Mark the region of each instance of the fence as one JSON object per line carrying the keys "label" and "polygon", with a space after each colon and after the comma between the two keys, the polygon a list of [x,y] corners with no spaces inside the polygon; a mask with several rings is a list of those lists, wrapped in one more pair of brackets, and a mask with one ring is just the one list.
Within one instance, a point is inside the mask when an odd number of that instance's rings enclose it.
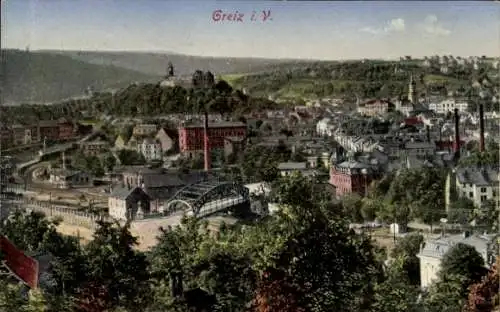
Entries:
{"label": "fence", "polygon": [[91,229],[95,229],[97,226],[97,221],[102,220],[108,220],[108,217],[103,216],[99,216],[86,212],[79,211],[68,207],[60,206],[56,206],[51,203],[33,200],[29,199],[25,199],[23,204],[24,208],[44,213],[48,217],[61,217],[65,223],[77,226],[80,226]]}

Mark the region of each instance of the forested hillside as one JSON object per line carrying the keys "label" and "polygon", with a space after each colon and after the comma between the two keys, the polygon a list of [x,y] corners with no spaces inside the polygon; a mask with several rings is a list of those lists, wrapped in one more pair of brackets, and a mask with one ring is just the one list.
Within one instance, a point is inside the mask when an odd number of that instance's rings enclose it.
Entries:
{"label": "forested hillside", "polygon": [[107,66],[91,64],[65,56],[42,52],[30,52],[15,50],[2,50],[2,61],[0,71],[5,104],[39,102],[46,103],[84,94],[88,87],[98,90],[124,87],[135,81],[146,82],[151,82],[159,78],[139,72],[112,66]]}
{"label": "forested hillside", "polygon": [[265,98],[251,97],[244,94],[239,90],[234,89],[222,80],[210,88],[200,89],[186,88],[178,86],[172,87],[163,87],[158,84],[132,84],[125,88],[118,90],[113,94],[109,92],[96,93],[88,99],[73,99],[64,101],[51,105],[33,105],[3,106],[1,115],[4,122],[9,123],[19,122],[24,123],[38,120],[57,119],[61,117],[73,118],[94,117],[110,114],[116,116],[154,116],[178,113],[184,114],[199,113],[206,111],[236,115],[251,111],[261,111],[265,109],[279,107],[276,103]]}
{"label": "forested hillside", "polygon": [[487,75],[487,69],[477,71],[467,68],[450,69],[446,75],[434,68],[425,68],[416,62],[360,61],[353,61],[349,62],[315,62],[300,64],[280,64],[273,66],[272,70],[263,73],[234,77],[230,80],[233,86],[246,89],[250,94],[261,95],[272,95],[283,98],[338,96],[354,98],[356,95],[361,98],[372,97],[393,97],[407,94],[410,75],[412,75],[417,84],[417,90],[422,94],[426,93],[447,94],[450,90],[466,97],[473,81]]}

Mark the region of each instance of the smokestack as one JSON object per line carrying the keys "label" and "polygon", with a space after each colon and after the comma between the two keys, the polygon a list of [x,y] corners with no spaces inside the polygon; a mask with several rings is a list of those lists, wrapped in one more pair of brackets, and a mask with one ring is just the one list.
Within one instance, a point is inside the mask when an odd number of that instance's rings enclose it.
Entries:
{"label": "smokestack", "polygon": [[431,142],[430,131],[430,126],[428,125],[426,126],[426,130],[427,142],[429,143]]}
{"label": "smokestack", "polygon": [[208,112],[205,112],[204,121],[204,167],[205,171],[209,171],[211,166],[210,161],[211,156],[210,153],[209,141],[208,132]]}
{"label": "smokestack", "polygon": [[480,104],[479,107],[479,119],[480,135],[480,139],[479,146],[480,152],[484,152],[485,150],[484,131],[484,109],[483,104]]}
{"label": "smokestack", "polygon": [[460,156],[460,142],[459,123],[460,119],[458,111],[458,109],[456,109],[454,110],[455,128],[455,152],[456,158],[459,158]]}

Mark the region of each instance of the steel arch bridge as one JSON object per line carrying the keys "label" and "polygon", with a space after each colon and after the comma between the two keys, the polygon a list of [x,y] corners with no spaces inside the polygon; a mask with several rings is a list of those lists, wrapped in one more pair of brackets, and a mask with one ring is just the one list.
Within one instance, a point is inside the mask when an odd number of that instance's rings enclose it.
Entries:
{"label": "steel arch bridge", "polygon": [[[167,204],[167,211],[172,211],[174,207],[183,206],[189,210],[191,210],[194,216],[199,216],[206,215],[227,209],[238,204],[249,202],[250,198],[249,189],[240,183],[223,181],[203,181],[185,186],[176,193]],[[204,206],[210,202],[211,207],[204,208],[204,211],[201,211]]]}

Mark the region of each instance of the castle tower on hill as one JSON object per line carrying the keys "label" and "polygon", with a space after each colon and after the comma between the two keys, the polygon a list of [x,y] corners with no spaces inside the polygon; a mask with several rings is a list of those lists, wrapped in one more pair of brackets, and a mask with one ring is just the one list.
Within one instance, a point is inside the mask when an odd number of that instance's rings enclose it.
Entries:
{"label": "castle tower on hill", "polygon": [[413,104],[415,104],[418,99],[417,98],[416,83],[414,79],[413,78],[413,74],[411,74],[410,78],[408,96],[408,100]]}
{"label": "castle tower on hill", "polygon": [[166,87],[173,87],[176,85],[175,72],[173,64],[170,62],[169,61],[166,70],[166,74],[160,84],[161,86]]}

